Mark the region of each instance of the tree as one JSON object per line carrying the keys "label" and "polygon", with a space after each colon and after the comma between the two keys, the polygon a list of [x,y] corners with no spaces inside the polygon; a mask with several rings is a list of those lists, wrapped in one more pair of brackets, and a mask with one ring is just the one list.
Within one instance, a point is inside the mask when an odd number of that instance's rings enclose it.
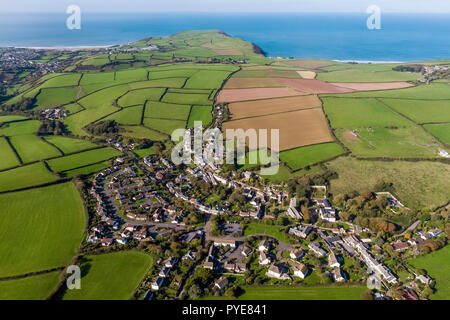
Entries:
{"label": "tree", "polygon": [[197,285],[195,284],[191,286],[188,291],[189,298],[192,300],[196,300],[202,295],[202,291],[200,287]]}
{"label": "tree", "polygon": [[362,292],[360,296],[361,300],[374,300],[373,292],[370,290],[365,290],[367,291]]}
{"label": "tree", "polygon": [[310,213],[310,211],[308,207],[306,206],[302,206],[301,209],[302,215],[303,213],[303,218],[306,223],[309,223],[311,218]]}

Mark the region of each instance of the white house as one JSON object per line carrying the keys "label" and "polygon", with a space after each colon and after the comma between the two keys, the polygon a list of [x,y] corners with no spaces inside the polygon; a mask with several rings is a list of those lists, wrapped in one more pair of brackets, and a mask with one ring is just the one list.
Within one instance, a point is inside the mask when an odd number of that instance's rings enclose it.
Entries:
{"label": "white house", "polygon": [[262,240],[264,241],[261,241],[258,247],[258,250],[261,251],[268,251],[270,248],[270,242],[266,240]]}
{"label": "white house", "polygon": [[154,290],[159,290],[162,286],[164,282],[164,278],[160,277],[157,277],[152,284],[151,287]]}
{"label": "white house", "polygon": [[334,253],[332,252],[331,252],[328,259],[328,264],[330,268],[338,268],[340,267],[340,263],[338,261]]}
{"label": "white house", "polygon": [[303,279],[305,278],[308,272],[308,268],[303,264],[299,264],[301,265],[295,265],[292,267],[294,272],[294,276],[299,277]]}
{"label": "white house", "polygon": [[267,256],[265,252],[261,251],[260,253],[259,260],[259,264],[262,265],[266,265],[272,262],[271,261],[271,260],[269,256]]}

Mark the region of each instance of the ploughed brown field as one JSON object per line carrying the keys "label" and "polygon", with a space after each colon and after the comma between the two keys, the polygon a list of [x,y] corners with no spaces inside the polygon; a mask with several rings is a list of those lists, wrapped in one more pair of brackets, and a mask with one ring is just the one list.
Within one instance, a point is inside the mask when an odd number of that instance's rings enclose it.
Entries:
{"label": "ploughed brown field", "polygon": [[407,88],[415,85],[405,82],[382,82],[380,83],[331,83],[332,85],[357,91],[368,91],[383,90],[398,89]]}
{"label": "ploughed brown field", "polygon": [[226,102],[247,101],[252,100],[265,99],[285,97],[303,95],[306,93],[295,90],[291,88],[254,88],[252,89],[228,89],[222,90],[219,94],[217,98],[217,102],[221,103]]}
{"label": "ploughed brown field", "polygon": [[[262,116],[231,121],[223,123],[223,129],[241,129],[245,130],[250,129],[268,129],[268,143],[270,149],[270,129],[279,129],[280,137],[280,142],[279,147],[280,151],[308,145],[334,141],[329,129],[327,122],[321,108],[314,109],[301,110],[264,116]],[[264,148],[264,145],[258,145],[259,148]]]}
{"label": "ploughed brown field", "polygon": [[321,101],[316,95],[309,95],[307,96],[301,96],[282,98],[262,100],[242,102],[232,103],[229,106],[229,110],[231,114],[231,119],[235,120],[248,117],[252,117],[265,115],[292,111],[302,109],[316,108],[321,107]]}
{"label": "ploughed brown field", "polygon": [[312,94],[335,93],[346,93],[356,91],[348,88],[341,87],[328,83],[319,80],[297,79],[275,78],[275,80],[284,85],[293,89]]}
{"label": "ploughed brown field", "polygon": [[310,71],[297,71],[298,74],[304,79],[315,79],[316,75],[316,72]]}
{"label": "ploughed brown field", "polygon": [[231,78],[231,79],[227,81],[226,86],[225,84],[224,89],[236,89],[253,88],[276,87],[285,87],[285,86],[270,78]]}

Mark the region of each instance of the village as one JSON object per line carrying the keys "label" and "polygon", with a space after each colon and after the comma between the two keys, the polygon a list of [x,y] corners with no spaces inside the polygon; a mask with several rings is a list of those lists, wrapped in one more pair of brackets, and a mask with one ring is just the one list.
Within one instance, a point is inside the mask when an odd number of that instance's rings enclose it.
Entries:
{"label": "village", "polygon": [[[158,261],[159,268],[140,285],[145,291],[145,299],[166,297],[177,298],[187,295],[187,280],[201,268],[212,274],[205,292],[221,294],[233,285],[229,280],[238,278],[238,284],[248,278],[257,283],[299,283],[311,281],[341,285],[347,283],[360,283],[369,279],[377,284],[375,297],[380,300],[389,298],[389,288],[399,285],[399,279],[395,272],[381,262],[386,256],[385,247],[372,242],[369,229],[342,222],[339,227],[326,227],[316,221],[338,226],[340,222],[338,211],[326,197],[311,199],[312,206],[309,211],[317,223],[306,223],[295,196],[289,197],[288,193],[274,186],[256,187],[254,182],[257,176],[251,171],[233,172],[226,177],[219,166],[206,164],[190,166],[180,169],[163,157],[150,155],[131,164],[122,158],[114,159],[114,165],[97,174],[93,179],[90,195],[95,199],[95,218],[86,241],[92,245],[107,248],[117,248],[162,241],[177,242],[176,246],[181,248],[179,256],[167,255],[165,260]],[[266,206],[277,205],[284,210],[282,214],[289,222],[282,239],[267,232],[246,234],[244,229],[253,223],[260,224],[274,219],[266,210]],[[443,231],[437,230],[421,231],[407,241],[396,240],[389,244],[394,252],[400,252],[441,235]],[[230,197],[219,204],[210,203],[204,195],[215,193],[216,189]],[[402,208],[402,204],[389,193],[383,193],[392,208]],[[403,295],[413,300],[421,298],[412,288],[403,288]],[[236,194],[241,194],[244,204],[237,205],[228,200]],[[423,275],[416,275],[421,284],[430,284],[433,280]],[[111,145],[124,150],[128,148],[117,141],[110,141]],[[313,186],[320,189],[326,186]]]}

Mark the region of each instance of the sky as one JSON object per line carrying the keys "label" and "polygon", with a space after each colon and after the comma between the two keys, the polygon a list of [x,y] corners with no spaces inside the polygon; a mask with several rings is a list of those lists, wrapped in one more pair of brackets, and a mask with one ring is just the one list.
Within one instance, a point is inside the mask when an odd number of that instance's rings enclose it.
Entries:
{"label": "sky", "polygon": [[365,12],[370,5],[378,5],[384,13],[392,12],[399,13],[450,13],[450,0],[444,0],[219,0],[121,0],[1,0],[0,13],[13,12],[31,13],[36,12],[64,12],[70,4],[78,5],[83,12],[191,12],[296,12]]}

